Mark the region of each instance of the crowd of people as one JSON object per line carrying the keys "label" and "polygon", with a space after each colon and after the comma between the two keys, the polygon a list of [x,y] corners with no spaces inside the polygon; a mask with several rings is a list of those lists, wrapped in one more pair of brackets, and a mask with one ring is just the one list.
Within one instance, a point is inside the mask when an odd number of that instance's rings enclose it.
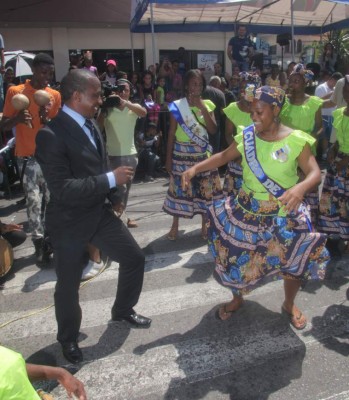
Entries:
{"label": "crowd of people", "polygon": [[[232,300],[217,308],[217,318],[227,321],[244,303],[244,296],[262,284],[279,279],[284,279],[284,300],[280,308],[295,329],[304,329],[308,320],[295,303],[296,295],[306,280],[324,279],[327,264],[336,247],[326,248],[326,240],[349,242],[348,195],[349,165],[349,141],[346,137],[349,125],[349,77],[330,69],[331,55],[325,52],[323,78],[314,94],[308,92],[315,73],[301,63],[291,63],[285,74],[273,65],[270,76],[265,76],[256,68],[246,67],[246,54],[254,49],[241,28],[235,40],[229,42],[228,50],[233,67],[232,73],[226,74],[219,62],[214,65],[214,74],[207,84],[201,70],[189,68],[179,60],[163,59],[158,67],[150,66],[139,79],[138,73],[119,71],[117,60],[107,59],[105,71],[101,75],[93,64],[92,52],[70,54],[70,69],[56,90],[50,87],[54,73],[54,60],[45,53],[38,54],[33,61],[33,76],[23,84],[8,84],[1,124],[3,132],[15,132],[15,154],[22,177],[30,232],[34,247],[37,266],[44,267],[51,264],[54,252],[57,281],[54,298],[58,329],[57,338],[65,358],[72,363],[81,363],[84,356],[77,342],[82,317],[79,302],[79,286],[82,279],[89,279],[101,270],[102,255],[120,263],[116,297],[111,310],[111,320],[126,322],[137,328],[149,328],[152,320],[134,311],[142,289],[145,259],[142,251],[128,229],[137,227],[137,222],[125,215],[131,184],[140,160],[147,182],[152,180],[163,164],[169,176],[169,186],[162,209],[173,218],[167,239],[173,241],[179,237],[179,219],[201,215],[201,236],[208,244],[216,264],[215,278],[232,292]],[[80,382],[58,370],[43,369],[38,372],[27,366],[27,375],[46,374],[65,382],[65,386],[83,399],[85,394]],[[1,224],[1,236],[20,243],[25,239],[18,224]],[[319,164],[327,160],[328,164],[323,190],[319,192],[321,177]],[[29,98],[29,105],[19,111],[14,100],[20,95]],[[46,104],[37,104],[37,91],[44,91],[49,99]],[[222,186],[219,172],[227,165]],[[243,53],[234,51],[236,46],[244,47]]]}

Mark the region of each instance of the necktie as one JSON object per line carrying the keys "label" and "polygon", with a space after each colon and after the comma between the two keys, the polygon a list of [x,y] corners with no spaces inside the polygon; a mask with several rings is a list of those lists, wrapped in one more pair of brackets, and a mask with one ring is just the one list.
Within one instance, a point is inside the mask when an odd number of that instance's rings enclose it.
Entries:
{"label": "necktie", "polygon": [[85,125],[89,130],[96,145],[97,150],[100,155],[102,155],[100,138],[93,123],[90,119],[86,119],[85,124]]}

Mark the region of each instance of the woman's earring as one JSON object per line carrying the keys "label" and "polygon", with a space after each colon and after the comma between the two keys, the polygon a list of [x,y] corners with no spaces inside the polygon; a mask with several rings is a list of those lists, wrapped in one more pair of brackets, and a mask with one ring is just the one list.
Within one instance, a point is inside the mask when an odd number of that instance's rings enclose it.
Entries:
{"label": "woman's earring", "polygon": [[280,119],[277,115],[275,118],[274,116],[274,123],[279,124],[280,123]]}

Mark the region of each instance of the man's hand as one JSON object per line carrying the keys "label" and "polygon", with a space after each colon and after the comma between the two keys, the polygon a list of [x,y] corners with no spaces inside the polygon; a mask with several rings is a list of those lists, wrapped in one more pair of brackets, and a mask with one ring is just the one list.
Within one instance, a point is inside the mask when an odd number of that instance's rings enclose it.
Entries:
{"label": "man's hand", "polygon": [[116,181],[117,185],[122,185],[127,183],[131,181],[134,175],[134,170],[132,167],[122,166],[121,166],[112,171],[114,174]]}
{"label": "man's hand", "polygon": [[117,203],[112,206],[112,207],[117,216],[120,218],[124,211],[125,207],[124,203],[120,202]]}

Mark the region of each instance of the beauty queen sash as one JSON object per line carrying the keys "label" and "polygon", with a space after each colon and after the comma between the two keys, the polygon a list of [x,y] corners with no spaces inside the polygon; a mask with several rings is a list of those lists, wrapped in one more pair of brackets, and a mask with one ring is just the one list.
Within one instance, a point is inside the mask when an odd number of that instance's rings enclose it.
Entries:
{"label": "beauty queen sash", "polygon": [[168,108],[182,129],[189,138],[189,139],[202,148],[202,152],[208,152],[212,155],[212,147],[204,136],[207,136],[207,132],[205,128],[196,120],[189,106],[188,102],[186,98],[182,98],[173,102],[168,105]]}
{"label": "beauty queen sash", "polygon": [[[286,190],[273,180],[266,175],[257,157],[256,150],[256,146],[254,128],[253,124],[243,129],[243,134],[244,152],[247,163],[254,174],[267,191],[277,198],[281,196]],[[298,209],[298,213],[305,216],[309,231],[312,232],[313,230],[310,217],[310,214],[304,202],[302,202]]]}

